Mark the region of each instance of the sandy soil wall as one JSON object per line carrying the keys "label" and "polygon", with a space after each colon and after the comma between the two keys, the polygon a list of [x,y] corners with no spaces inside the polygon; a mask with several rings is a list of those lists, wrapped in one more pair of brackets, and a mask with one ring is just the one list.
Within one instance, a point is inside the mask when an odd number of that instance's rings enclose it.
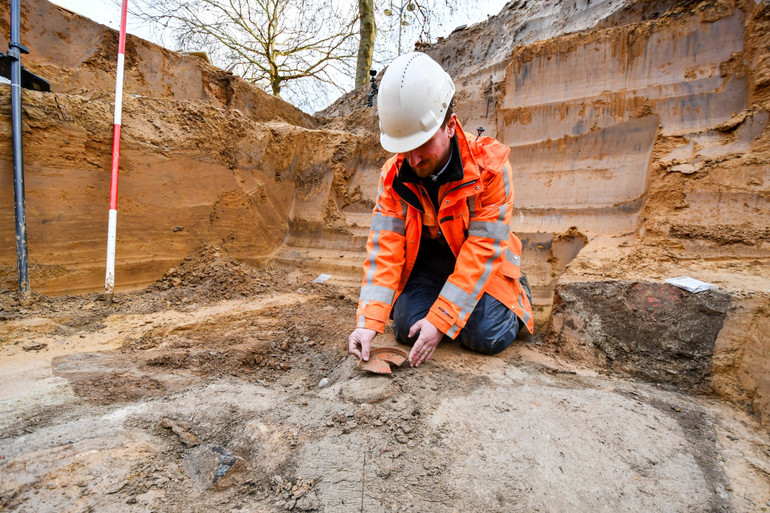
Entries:
{"label": "sandy soil wall", "polygon": [[[132,36],[128,36],[120,172],[116,289],[122,290],[149,285],[201,244],[219,244],[243,260],[263,263],[286,238],[295,195],[300,213],[308,209],[314,219],[319,197],[323,219],[329,188],[322,190],[325,174],[359,146],[358,137],[349,133],[313,130],[317,123],[311,116],[196,58],[174,53]],[[44,1],[25,3],[22,10],[22,40],[31,50],[23,65],[51,82],[52,93],[23,92],[24,159],[31,286],[35,292],[58,293],[98,290],[103,282],[112,138],[112,111],[117,33]],[[0,85],[0,209],[0,276],[9,289],[15,288],[16,266],[14,231],[12,152],[10,128],[10,86]],[[7,45],[9,12],[0,10],[0,46]]]}
{"label": "sandy soil wall", "polygon": [[[139,287],[152,282],[201,244],[218,243],[239,258],[253,262],[264,261],[286,237],[289,214],[295,194],[308,195],[317,190],[319,170],[326,168],[337,148],[358,145],[349,134],[313,131],[283,123],[256,123],[232,111],[197,102],[128,97],[124,105],[119,196],[117,273],[119,289]],[[111,103],[101,100],[90,100],[73,95],[24,92],[26,182],[28,237],[33,291],[57,293],[98,289],[103,281],[111,143]],[[3,227],[0,259],[7,288],[14,289],[15,267],[14,220],[10,133],[6,123],[0,145],[0,223]],[[0,87],[4,116],[8,118],[9,86]]]}

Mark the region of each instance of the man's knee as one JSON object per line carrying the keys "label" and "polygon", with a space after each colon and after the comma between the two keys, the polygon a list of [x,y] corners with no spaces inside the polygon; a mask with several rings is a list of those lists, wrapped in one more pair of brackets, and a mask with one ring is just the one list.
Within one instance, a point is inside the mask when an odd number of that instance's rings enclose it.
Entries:
{"label": "man's knee", "polygon": [[408,335],[412,324],[414,324],[409,313],[402,310],[395,309],[393,316],[393,329],[396,340],[400,343],[408,345],[413,345],[417,337],[409,337]]}
{"label": "man's knee", "polygon": [[519,331],[520,323],[515,313],[490,296],[485,295],[479,303],[460,334],[460,341],[462,346],[479,353],[491,355],[501,352],[513,343]]}
{"label": "man's knee", "polygon": [[393,329],[397,341],[411,346],[416,340],[418,336],[408,337],[409,331],[415,323],[426,316],[438,296],[442,284],[428,280],[419,275],[411,278],[403,292],[397,299],[393,309]]}
{"label": "man's knee", "polygon": [[476,352],[489,355],[493,355],[501,352],[513,343],[516,337],[518,330],[518,321],[514,318],[514,322],[502,329],[498,326],[491,326],[481,323],[469,329],[467,325],[463,330],[465,333],[461,340],[461,345],[466,348]]}

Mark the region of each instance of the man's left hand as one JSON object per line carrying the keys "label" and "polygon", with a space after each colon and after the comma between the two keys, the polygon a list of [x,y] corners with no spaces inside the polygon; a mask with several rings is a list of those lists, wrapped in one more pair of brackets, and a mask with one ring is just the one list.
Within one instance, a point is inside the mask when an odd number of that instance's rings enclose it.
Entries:
{"label": "man's left hand", "polygon": [[415,342],[409,355],[409,359],[411,367],[419,367],[420,364],[430,359],[436,347],[443,337],[443,333],[425,318],[423,318],[415,323],[410,329],[408,336],[412,337],[419,331],[419,336]]}

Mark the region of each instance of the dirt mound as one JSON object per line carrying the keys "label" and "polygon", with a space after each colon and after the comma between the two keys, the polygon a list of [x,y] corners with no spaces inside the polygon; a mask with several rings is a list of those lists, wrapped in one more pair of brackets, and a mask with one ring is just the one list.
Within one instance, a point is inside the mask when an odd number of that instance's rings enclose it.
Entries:
{"label": "dirt mound", "polygon": [[193,256],[185,258],[179,265],[170,269],[155,283],[148,290],[166,291],[175,288],[183,289],[184,295],[190,295],[193,289],[199,301],[206,301],[248,296],[266,291],[269,286],[274,290],[278,287],[285,288],[287,284],[275,278],[276,272],[268,268],[260,269],[238,262],[217,246],[202,246]]}

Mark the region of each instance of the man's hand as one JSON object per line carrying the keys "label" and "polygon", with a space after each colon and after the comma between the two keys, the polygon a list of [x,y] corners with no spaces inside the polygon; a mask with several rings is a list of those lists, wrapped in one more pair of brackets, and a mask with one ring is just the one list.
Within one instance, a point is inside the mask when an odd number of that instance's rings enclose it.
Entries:
{"label": "man's hand", "polygon": [[364,328],[356,328],[350,335],[348,340],[349,344],[349,353],[365,361],[369,360],[371,342],[377,334],[377,332],[373,330]]}
{"label": "man's hand", "polygon": [[411,367],[417,367],[422,363],[430,359],[436,347],[443,337],[443,333],[425,318],[423,318],[415,323],[410,329],[408,336],[412,337],[419,331],[419,336],[415,342],[409,355],[409,359]]}

